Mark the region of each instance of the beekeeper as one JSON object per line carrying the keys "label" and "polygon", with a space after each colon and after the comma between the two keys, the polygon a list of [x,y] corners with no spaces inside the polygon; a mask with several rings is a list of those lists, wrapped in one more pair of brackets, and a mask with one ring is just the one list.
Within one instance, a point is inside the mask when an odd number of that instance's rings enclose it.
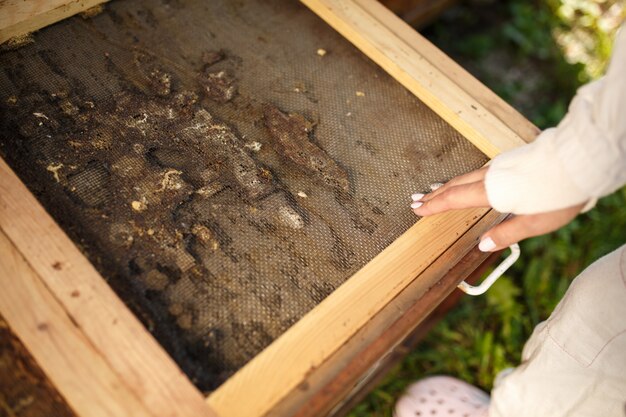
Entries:
{"label": "beekeeper", "polygon": [[[523,349],[521,365],[498,375],[490,396],[475,387],[450,377],[430,377],[411,385],[396,405],[395,417],[437,416],[494,417],[626,416],[626,244],[591,265],[576,278],[549,319],[537,326]],[[534,142],[497,156],[489,166],[453,179],[437,190],[424,196],[416,193],[411,207],[418,216],[428,216],[449,210],[473,207],[492,207],[499,212],[512,213],[516,216],[488,231],[480,240],[479,249],[488,252],[499,250],[523,239],[551,232],[567,224],[578,214],[592,208],[598,199],[617,190],[626,183],[626,29],[623,25],[616,37],[612,59],[605,76],[580,88],[570,105],[568,113],[557,127],[543,131]]]}

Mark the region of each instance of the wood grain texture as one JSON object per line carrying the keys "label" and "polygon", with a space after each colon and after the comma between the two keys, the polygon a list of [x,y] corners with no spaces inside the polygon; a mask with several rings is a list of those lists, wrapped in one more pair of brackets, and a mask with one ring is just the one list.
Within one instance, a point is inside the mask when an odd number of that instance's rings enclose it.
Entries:
{"label": "wood grain texture", "polygon": [[0,310],[22,342],[28,347],[29,351],[72,408],[80,416],[108,417],[119,416],[129,416],[146,417],[152,415],[138,400],[123,381],[112,371],[107,363],[85,337],[55,298],[49,291],[21,254],[4,233],[0,232],[0,252],[2,256],[0,263],[0,285],[3,289],[0,293]]}
{"label": "wood grain texture", "polygon": [[[111,368],[130,388],[139,401],[153,416],[214,416],[201,394],[184,375],[172,360],[108,286],[104,280],[30,193],[4,161],[0,158],[0,229],[13,243],[65,310],[69,318],[107,362]],[[0,254],[0,262],[4,268],[15,262],[12,255],[3,250]],[[58,319],[56,315],[51,317],[37,316],[38,320],[45,320],[49,328],[54,327]],[[25,345],[33,350],[34,339]],[[21,269],[13,277],[26,273]],[[10,325],[13,325],[12,318],[7,315]],[[18,305],[18,311],[23,307]]]}
{"label": "wood grain texture", "polygon": [[[514,120],[515,129],[510,128],[493,110],[498,107],[506,108],[505,104],[477,82],[470,82],[470,75],[463,72],[441,53],[435,53],[436,49],[400,19],[374,0],[355,0],[351,1],[329,0],[303,0],[302,2],[379,65],[488,156],[492,158],[502,152],[526,143],[520,134],[527,138],[532,136],[528,123],[516,116],[514,110],[496,110],[509,120]],[[459,85],[464,83],[469,86],[470,93]],[[454,74],[460,78],[455,81]]]}
{"label": "wood grain texture", "polygon": [[[374,316],[412,282],[423,292],[438,281],[433,277],[414,280],[477,222],[487,211],[476,209],[432,217],[419,222],[277,340],[208,398],[208,402],[223,416],[258,416],[266,414],[357,333]],[[100,276],[45,212],[5,164],[0,159],[0,227],[29,262],[53,295],[118,376],[132,386],[133,393],[152,415],[212,415],[190,383],[109,288]],[[533,135],[527,124],[514,120],[516,116],[500,109],[500,105],[484,86],[480,92],[458,84],[466,77],[447,61],[434,63],[422,45],[415,46],[413,37],[398,19],[372,1],[305,0],[304,2],[489,156],[522,144]],[[457,83],[449,78],[457,76]],[[72,297],[77,292],[82,296]]]}
{"label": "wood grain texture", "polygon": [[[395,241],[340,287],[208,397],[209,404],[223,417],[263,416],[348,340],[380,310],[443,253],[452,244],[469,229],[486,213],[486,209],[472,209],[447,213],[422,219]],[[426,289],[435,284],[436,280],[419,280],[419,285]]]}
{"label": "wood grain texture", "polygon": [[86,10],[106,1],[105,0],[0,0],[0,44],[11,38],[27,34]]}
{"label": "wood grain texture", "polygon": [[[347,366],[341,370],[338,378],[320,390],[321,397],[316,396],[310,402],[303,406],[295,417],[299,417],[323,415],[330,417],[345,416],[373,390],[382,382],[393,367],[401,363],[408,353],[416,349],[432,328],[442,320],[456,305],[462,297],[468,297],[465,293],[455,288],[461,277],[477,266],[481,259],[486,259],[464,280],[475,285],[494,264],[502,252],[495,252],[487,255],[474,248],[464,257],[432,288],[420,300],[412,302],[412,307],[406,311],[400,322],[394,323],[380,338],[365,349],[355,360],[357,368],[353,366]],[[342,378],[355,372],[374,356],[374,365],[367,372],[367,378],[359,380],[358,384],[348,395],[339,402],[331,395],[331,390],[336,386],[342,383]],[[418,326],[402,339],[400,343],[383,353],[378,353],[386,337],[395,335],[398,327],[409,328],[403,321],[411,322],[417,315],[420,321]],[[324,403],[324,395],[329,398],[326,402],[337,405],[328,414],[314,413],[321,407],[327,410],[331,409]],[[422,315],[433,305],[438,305],[425,319]],[[442,302],[441,295],[452,291]],[[398,296],[398,304],[403,305],[401,300],[405,296]],[[394,307],[396,302],[387,306],[386,310]],[[309,413],[307,409],[314,409],[313,413]],[[419,379],[419,374],[414,376]]]}
{"label": "wood grain texture", "polygon": [[0,312],[0,415],[4,417],[40,417],[44,416],[63,417],[78,417],[64,399],[24,345],[14,333]]}
{"label": "wood grain texture", "polygon": [[[208,398],[209,403],[223,416],[249,416],[266,415],[323,363],[329,357],[348,341],[374,316],[475,223],[486,211],[482,209],[445,214],[421,220],[247,365]],[[407,32],[412,30],[375,1],[303,0],[305,4],[423,101],[488,156],[493,157],[502,152],[524,144],[534,138],[537,130],[510,107],[498,108],[504,103],[446,58],[434,65],[418,50],[426,41]],[[425,290],[437,282],[434,277],[417,279],[414,284]],[[449,76],[457,76],[459,81],[468,83],[470,93],[451,80]]]}
{"label": "wood grain texture", "polygon": [[[288,416],[309,417],[325,415],[344,399],[351,396],[351,392],[366,382],[363,378],[374,373],[376,367],[396,345],[417,327],[444,298],[453,291],[458,283],[469,275],[489,254],[480,252],[475,248],[481,234],[500,222],[505,216],[491,210],[452,245],[391,301],[367,322],[363,327],[310,375],[289,395],[274,408],[268,417]],[[436,283],[428,287],[423,285],[423,281]]]}
{"label": "wood grain texture", "polygon": [[377,2],[368,1],[366,7],[373,14],[388,28],[392,31],[395,37],[401,39],[447,77],[451,89],[462,89],[526,142],[532,142],[541,131],[537,127],[509,104],[444,53],[410,26],[401,21]]}

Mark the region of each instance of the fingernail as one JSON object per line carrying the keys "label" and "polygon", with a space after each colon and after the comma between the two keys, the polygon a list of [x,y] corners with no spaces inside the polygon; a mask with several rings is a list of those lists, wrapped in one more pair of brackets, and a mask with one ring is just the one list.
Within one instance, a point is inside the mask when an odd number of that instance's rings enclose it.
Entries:
{"label": "fingernail", "polygon": [[410,205],[412,209],[416,209],[422,206],[423,204],[423,202],[414,202]]}
{"label": "fingernail", "polygon": [[442,183],[434,183],[430,185],[431,190],[434,191],[440,188],[445,184]]}
{"label": "fingernail", "polygon": [[496,246],[495,242],[489,237],[487,237],[480,241],[479,245],[478,246],[479,250],[483,252],[489,252],[493,250]]}
{"label": "fingernail", "polygon": [[424,196],[424,194],[420,193],[415,193],[414,195],[413,193],[411,197],[413,201],[417,201],[423,198]]}

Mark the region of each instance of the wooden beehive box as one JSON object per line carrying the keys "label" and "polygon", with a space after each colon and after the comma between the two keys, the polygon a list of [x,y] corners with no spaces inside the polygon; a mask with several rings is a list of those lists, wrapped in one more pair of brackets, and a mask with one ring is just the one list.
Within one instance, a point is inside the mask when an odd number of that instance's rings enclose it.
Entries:
{"label": "wooden beehive box", "polygon": [[[373,1],[305,0],[303,5],[275,1],[256,4],[225,2],[112,2],[92,21],[75,17],[37,33],[34,44],[2,52],[0,87],[3,130],[0,145],[0,312],[10,343],[27,366],[46,389],[59,395],[55,403],[78,416],[208,416],[323,415],[343,400],[410,331],[487,256],[473,249],[480,235],[503,218],[502,214],[478,208],[416,220],[408,210],[409,194],[483,164],[498,153],[532,140],[537,129],[380,4]],[[0,41],[50,24],[100,2],[8,2],[1,2]]]}

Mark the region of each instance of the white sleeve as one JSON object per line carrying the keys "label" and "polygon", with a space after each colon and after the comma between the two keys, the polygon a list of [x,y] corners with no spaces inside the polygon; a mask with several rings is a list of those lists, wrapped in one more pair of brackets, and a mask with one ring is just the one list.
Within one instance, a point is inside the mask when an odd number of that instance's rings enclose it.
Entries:
{"label": "white sleeve", "polygon": [[501,154],[493,160],[486,174],[485,184],[489,202],[497,211],[518,214],[530,214],[555,210],[587,202],[587,206],[593,205],[598,198],[610,194],[626,183],[626,28],[622,27],[616,37],[613,56],[606,75],[602,78],[580,88],[571,103],[567,114],[558,127],[544,130],[535,142]]}

